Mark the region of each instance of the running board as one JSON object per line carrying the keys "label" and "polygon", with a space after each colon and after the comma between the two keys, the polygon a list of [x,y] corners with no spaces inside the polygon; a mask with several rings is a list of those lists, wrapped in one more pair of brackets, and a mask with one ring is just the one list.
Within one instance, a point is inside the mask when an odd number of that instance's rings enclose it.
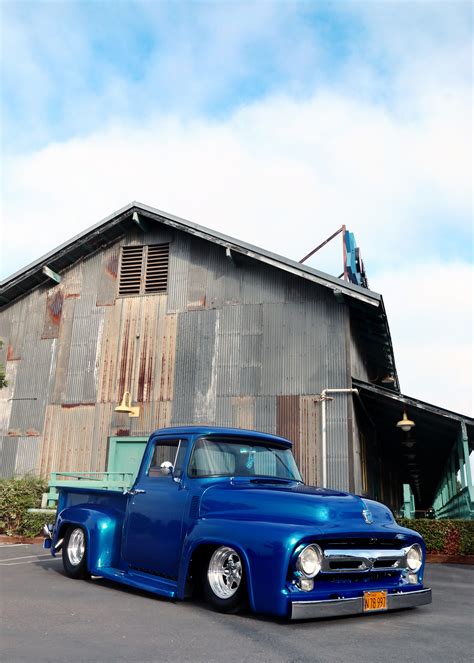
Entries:
{"label": "running board", "polygon": [[127,571],[111,567],[98,568],[92,571],[93,575],[101,577],[105,579],[115,581],[145,591],[149,591],[168,598],[176,598],[177,588],[177,582],[138,571],[132,570]]}

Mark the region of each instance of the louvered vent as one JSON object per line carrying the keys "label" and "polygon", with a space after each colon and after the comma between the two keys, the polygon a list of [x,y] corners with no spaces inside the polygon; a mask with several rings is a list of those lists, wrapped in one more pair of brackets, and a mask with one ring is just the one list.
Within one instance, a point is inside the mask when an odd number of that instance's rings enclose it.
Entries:
{"label": "louvered vent", "polygon": [[122,254],[118,296],[128,296],[167,292],[169,253],[169,244],[164,244],[147,246],[127,246],[122,248]]}
{"label": "louvered vent", "polygon": [[143,251],[144,247],[140,246],[130,246],[122,248],[122,256],[119,287],[119,295],[123,296],[140,294],[142,278]]}
{"label": "louvered vent", "polygon": [[169,244],[148,246],[145,281],[145,293],[153,293],[166,292],[167,287],[169,252]]}

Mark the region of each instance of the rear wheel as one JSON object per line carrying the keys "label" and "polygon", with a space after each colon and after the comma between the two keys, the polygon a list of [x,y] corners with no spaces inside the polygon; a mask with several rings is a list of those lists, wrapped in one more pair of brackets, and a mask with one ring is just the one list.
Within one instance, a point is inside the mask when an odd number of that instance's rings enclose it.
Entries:
{"label": "rear wheel", "polygon": [[234,613],[243,607],[246,595],[243,563],[237,551],[229,546],[221,546],[213,551],[206,565],[203,581],[203,589],[206,600],[218,611],[228,613]]}
{"label": "rear wheel", "polygon": [[82,527],[72,526],[66,532],[62,548],[62,555],[63,565],[66,575],[71,578],[78,579],[83,579],[89,576],[87,565],[87,544],[85,531]]}

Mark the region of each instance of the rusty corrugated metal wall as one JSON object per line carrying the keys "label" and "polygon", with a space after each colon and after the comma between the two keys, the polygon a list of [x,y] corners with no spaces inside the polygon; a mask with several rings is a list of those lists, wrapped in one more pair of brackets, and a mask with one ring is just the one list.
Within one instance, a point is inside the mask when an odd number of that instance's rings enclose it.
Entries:
{"label": "rusty corrugated metal wall", "polygon": [[[52,471],[100,471],[106,468],[107,440],[110,435],[143,435],[160,426],[206,423],[256,429],[284,435],[294,441],[296,457],[307,481],[316,484],[319,478],[319,406],[317,396],[325,387],[350,387],[351,346],[346,343],[349,316],[345,305],[338,303],[332,291],[243,256],[230,260],[221,246],[158,225],[146,233],[137,230],[68,270],[59,285],[35,290],[0,313],[0,329],[9,386],[0,392],[0,420],[2,427],[2,476],[34,470],[45,477]],[[127,297],[116,297],[121,246],[170,242],[169,283],[167,294]],[[340,397],[328,405],[328,475],[331,486],[347,489],[349,482],[348,399]],[[128,390],[140,408],[140,417],[135,419],[113,411]]]}

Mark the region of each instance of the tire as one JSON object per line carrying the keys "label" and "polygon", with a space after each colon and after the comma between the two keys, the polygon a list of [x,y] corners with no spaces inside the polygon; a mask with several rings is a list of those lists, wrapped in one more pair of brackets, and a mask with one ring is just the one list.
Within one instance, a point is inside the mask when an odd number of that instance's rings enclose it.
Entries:
{"label": "tire", "polygon": [[225,613],[237,613],[244,605],[246,597],[244,565],[238,552],[229,546],[221,546],[214,550],[204,565],[203,584],[204,599],[216,610]]}
{"label": "tire", "polygon": [[87,544],[86,533],[82,527],[74,526],[70,526],[66,532],[62,548],[62,557],[64,570],[67,576],[74,579],[84,579],[89,577],[87,565]]}

